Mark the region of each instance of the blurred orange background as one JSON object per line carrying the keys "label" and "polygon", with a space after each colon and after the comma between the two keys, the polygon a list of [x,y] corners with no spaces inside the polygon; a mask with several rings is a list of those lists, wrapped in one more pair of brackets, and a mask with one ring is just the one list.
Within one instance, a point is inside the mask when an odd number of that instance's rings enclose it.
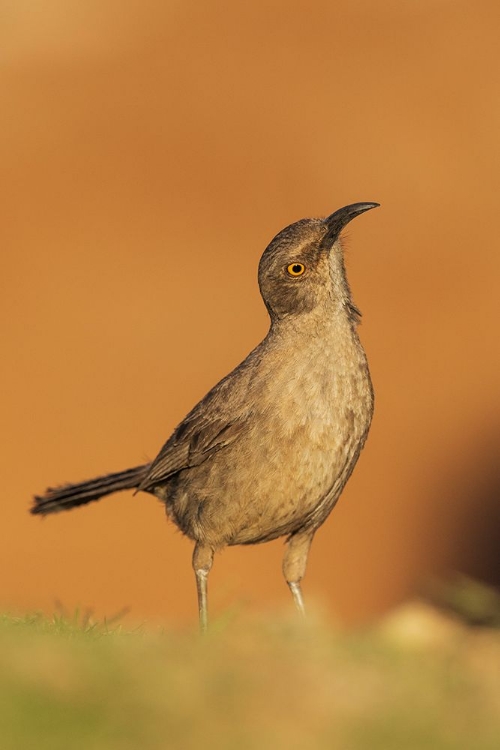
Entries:
{"label": "blurred orange background", "polygon": [[[368,620],[417,590],[431,576],[455,569],[500,584],[499,464],[500,394],[498,205],[500,182],[499,4],[422,0],[418,2],[195,2],[50,0],[37,8],[21,0],[3,9],[1,50],[2,274],[2,320],[3,506],[0,548],[0,606],[11,611],[53,610],[58,600],[70,612],[79,606],[109,616],[127,606],[134,620],[195,622],[196,609],[190,545],[165,518],[163,508],[149,496],[125,493],[43,522],[27,514],[32,494],[52,485],[126,468],[152,458],[184,414],[263,337],[268,319],[255,282],[259,255],[278,229],[305,216],[322,216],[355,201],[379,201],[382,207],[349,225],[347,263],[354,298],[364,314],[360,335],[369,356],[376,393],[376,416],[366,449],[336,510],[315,538],[304,587],[306,596],[346,623]],[[248,610],[292,607],[281,573],[282,541],[256,547],[231,549],[218,556],[211,578],[211,609],[216,613],[236,604]]]}

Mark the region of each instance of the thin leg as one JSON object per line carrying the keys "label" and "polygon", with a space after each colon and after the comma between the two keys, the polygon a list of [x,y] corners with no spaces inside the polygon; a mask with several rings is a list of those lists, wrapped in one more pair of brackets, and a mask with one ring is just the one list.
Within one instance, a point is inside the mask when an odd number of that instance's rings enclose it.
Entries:
{"label": "thin leg", "polygon": [[305,608],[300,583],[305,573],[309,551],[314,534],[314,530],[305,532],[298,532],[289,538],[286,549],[283,562],[283,574],[292,594],[296,608],[302,616],[305,616]]}
{"label": "thin leg", "polygon": [[198,601],[200,630],[203,634],[207,631],[208,623],[208,608],[207,591],[208,575],[211,569],[213,563],[214,549],[197,543],[194,550],[192,563],[196,578]]}
{"label": "thin leg", "polygon": [[302,617],[305,617],[305,609],[302,591],[301,587],[299,582],[290,582],[289,580],[288,584],[292,594],[294,601],[296,607]]}

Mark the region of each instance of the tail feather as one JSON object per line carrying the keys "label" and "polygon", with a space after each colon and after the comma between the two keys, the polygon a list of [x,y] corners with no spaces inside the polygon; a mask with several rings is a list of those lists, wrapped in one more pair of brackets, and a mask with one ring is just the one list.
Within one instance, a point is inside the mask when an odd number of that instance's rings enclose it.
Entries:
{"label": "tail feather", "polygon": [[119,491],[137,488],[150,465],[146,464],[123,471],[111,474],[74,484],[68,484],[53,488],[48,488],[42,496],[35,496],[30,513],[45,515],[69,509],[98,500],[102,497]]}

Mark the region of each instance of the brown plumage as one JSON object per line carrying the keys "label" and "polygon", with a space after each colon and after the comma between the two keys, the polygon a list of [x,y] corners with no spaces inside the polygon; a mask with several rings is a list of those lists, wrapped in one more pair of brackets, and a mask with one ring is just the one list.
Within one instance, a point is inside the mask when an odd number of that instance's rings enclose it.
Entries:
{"label": "brown plumage", "polygon": [[353,303],[346,278],[340,232],[351,219],[379,204],[359,203],[345,207],[325,219],[303,219],[282,230],[266,249],[259,264],[259,286],[272,322],[268,334],[246,359],[218,384],[186,416],[151,463],[81,483],[47,490],[44,495],[35,497],[31,512],[43,515],[75,507],[120,490],[134,489],[151,493],[164,502],[168,516],[195,544],[193,563],[197,581],[201,628],[207,626],[207,580],[215,551],[229,545],[258,543],[284,536],[288,539],[282,568],[298,609],[304,611],[300,585],[314,533],[329,515],[353,469],[368,434],[373,410],[373,393],[366,357],[356,331],[360,313]]}

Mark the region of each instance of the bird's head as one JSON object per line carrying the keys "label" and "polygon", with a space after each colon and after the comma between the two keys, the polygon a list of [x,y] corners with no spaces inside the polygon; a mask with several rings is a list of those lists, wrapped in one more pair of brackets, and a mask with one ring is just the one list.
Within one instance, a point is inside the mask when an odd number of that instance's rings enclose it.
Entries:
{"label": "bird's head", "polygon": [[356,216],[379,205],[371,202],[352,204],[340,209],[324,219],[303,219],[290,225],[279,232],[264,251],[259,264],[259,284],[262,296],[273,322],[289,316],[294,316],[310,312],[317,308],[346,308],[347,313],[355,311],[345,273],[340,235],[344,227]]}

